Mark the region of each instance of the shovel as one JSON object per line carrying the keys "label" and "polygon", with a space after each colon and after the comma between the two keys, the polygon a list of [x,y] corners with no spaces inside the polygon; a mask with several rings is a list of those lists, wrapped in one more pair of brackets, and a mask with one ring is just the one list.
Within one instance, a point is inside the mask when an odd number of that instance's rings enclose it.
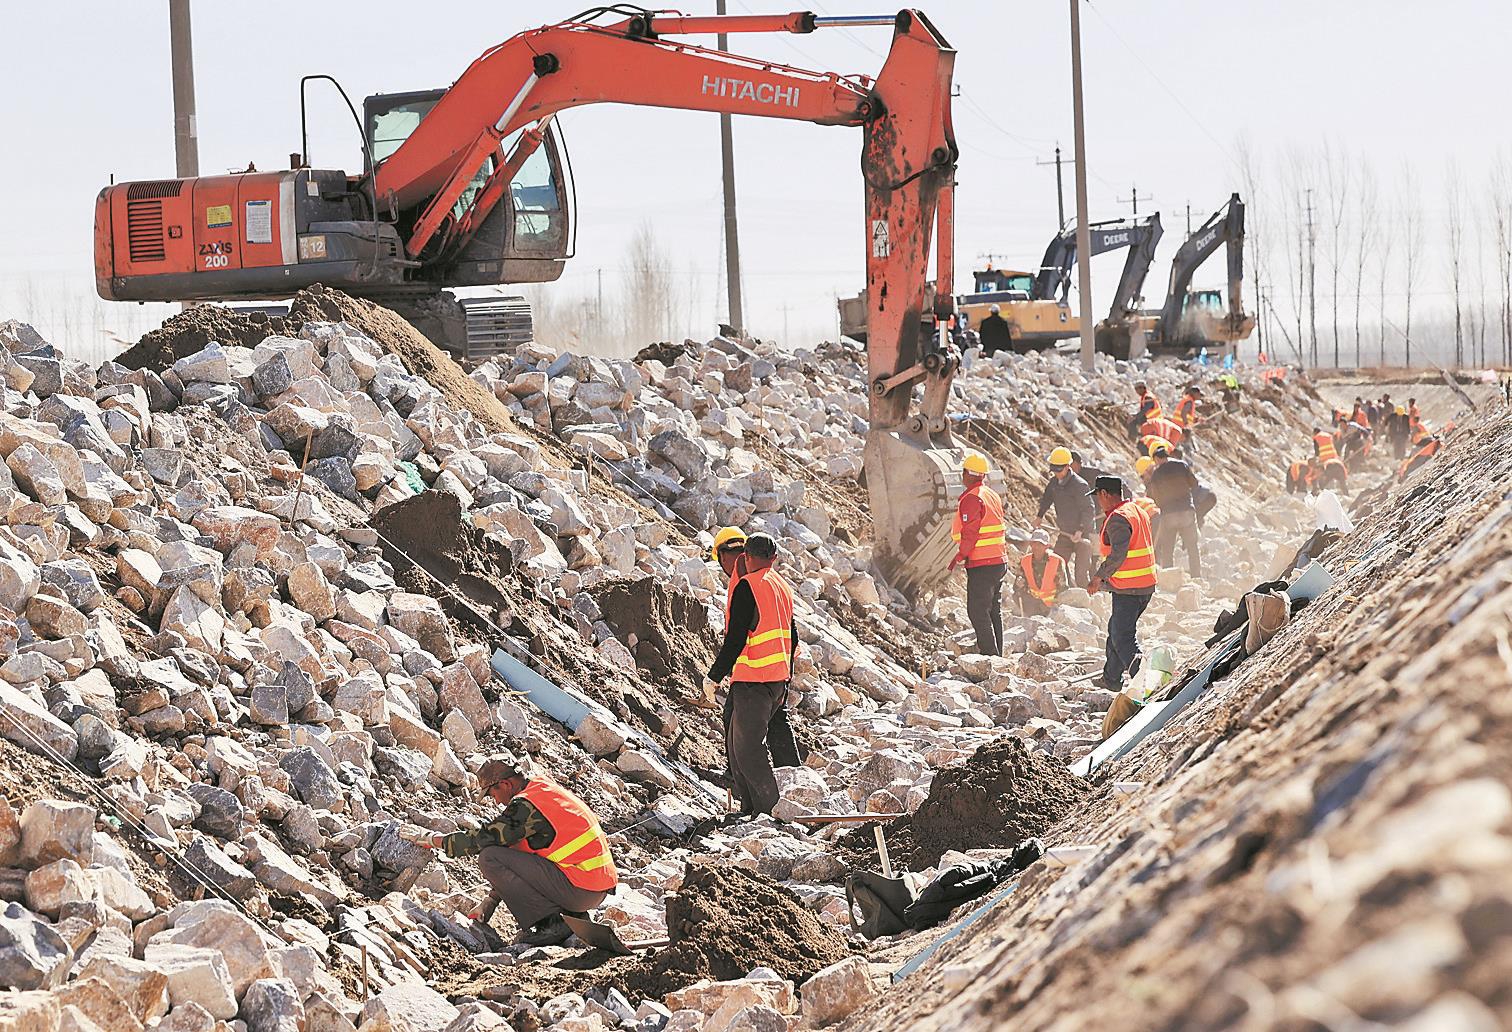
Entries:
{"label": "shovel", "polygon": [[623,956],[633,955],[635,949],[658,948],[667,945],[668,940],[664,938],[641,941],[629,944],[621,940],[613,926],[586,918],[579,918],[564,913],[561,918],[577,937],[592,947],[604,950],[613,954]]}

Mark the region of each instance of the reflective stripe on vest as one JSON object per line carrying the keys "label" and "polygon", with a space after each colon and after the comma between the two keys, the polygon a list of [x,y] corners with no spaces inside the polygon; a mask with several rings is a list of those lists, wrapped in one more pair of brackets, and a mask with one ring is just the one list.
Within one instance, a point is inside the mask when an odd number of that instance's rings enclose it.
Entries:
{"label": "reflective stripe on vest", "polygon": [[1127,520],[1131,528],[1128,553],[1120,567],[1108,579],[1110,586],[1124,589],[1156,586],[1156,577],[1149,517],[1144,509],[1133,500],[1121,504],[1105,517],[1100,536],[1101,555],[1105,558],[1111,553],[1112,549],[1107,537],[1107,525],[1113,516],[1122,516]]}
{"label": "reflective stripe on vest", "polygon": [[984,484],[980,483],[963,492],[952,527],[952,538],[958,547],[962,539],[963,522],[961,508],[968,498],[976,498],[982,507],[982,514],[974,547],[967,559],[968,565],[985,565],[996,562],[1002,562],[1006,553],[1006,529],[1002,502],[997,493]]}
{"label": "reflective stripe on vest", "polygon": [[1153,457],[1154,453],[1157,448],[1163,448],[1169,453],[1173,447],[1167,439],[1158,435],[1153,434],[1149,434],[1141,437],[1140,442],[1141,446],[1147,454]]}
{"label": "reflective stripe on vest", "polygon": [[1031,593],[1047,606],[1053,604],[1057,595],[1057,582],[1062,563],[1061,556],[1049,551],[1043,574],[1038,585],[1036,585],[1033,569],[1033,554],[1025,554],[1021,560],[1021,566]]}
{"label": "reflective stripe on vest", "polygon": [[732,670],[731,680],[735,682],[785,682],[791,678],[791,661],[793,646],[791,638],[794,604],[791,588],[780,575],[769,567],[747,574],[744,579],[753,592],[758,612],[756,626],[750,632],[743,649]]}
{"label": "reflective stripe on vest", "polygon": [[1160,418],[1154,418],[1147,421],[1141,429],[1149,434],[1163,438],[1173,446],[1178,445],[1183,438],[1183,431],[1180,425],[1173,421]]}
{"label": "reflective stripe on vest", "polygon": [[1142,509],[1151,521],[1161,512],[1158,505],[1150,496],[1138,496],[1133,499],[1133,503]]}
{"label": "reflective stripe on vest", "polygon": [[1327,432],[1320,432],[1313,439],[1318,449],[1318,458],[1325,463],[1338,457],[1334,442],[1333,435]]}
{"label": "reflective stripe on vest", "polygon": [[1152,394],[1147,393],[1141,400],[1141,411],[1144,415],[1145,419],[1157,419],[1163,417],[1163,412],[1159,402],[1155,398]]}
{"label": "reflective stripe on vest", "polygon": [[1195,409],[1196,399],[1192,397],[1184,397],[1177,405],[1173,418],[1178,425],[1189,426],[1195,421]]}
{"label": "reflective stripe on vest", "polygon": [[531,779],[519,795],[530,802],[551,824],[556,833],[552,841],[543,849],[534,849],[522,840],[515,847],[541,856],[560,867],[573,886],[590,891],[610,891],[618,884],[618,877],[607,840],[594,814],[580,799],[550,781]]}

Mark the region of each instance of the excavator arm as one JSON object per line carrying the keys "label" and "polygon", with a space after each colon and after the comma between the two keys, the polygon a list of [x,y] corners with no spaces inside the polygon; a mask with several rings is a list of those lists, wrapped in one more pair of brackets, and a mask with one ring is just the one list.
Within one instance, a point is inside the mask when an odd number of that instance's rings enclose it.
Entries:
{"label": "excavator arm", "polygon": [[[1129,251],[1109,312],[1108,321],[1112,322],[1130,315],[1137,306],[1140,291],[1153,261],[1157,244],[1163,233],[1158,212],[1124,221],[1122,229],[1109,229],[1104,231],[1104,240],[1111,236],[1120,240],[1119,246],[1127,246]],[[1097,237],[1094,233],[1094,253],[1096,248]]]}
{"label": "excavator arm", "polygon": [[1235,326],[1242,325],[1248,317],[1244,311],[1242,293],[1244,222],[1244,205],[1238,194],[1234,192],[1226,204],[1207,219],[1182,245],[1173,259],[1169,288],[1160,316],[1161,337],[1166,340],[1176,338],[1183,315],[1186,298],[1196,271],[1221,245],[1227,247],[1228,265],[1228,312],[1226,321]]}
{"label": "excavator arm", "polygon": [[[1120,285],[1120,297],[1124,296],[1125,284],[1132,284],[1133,290],[1128,293],[1129,298],[1136,293],[1153,258],[1154,246],[1161,233],[1158,214],[1138,218],[1092,223],[1089,227],[1091,235],[1091,252],[1094,256],[1123,247],[1131,248]],[[1035,300],[1054,300],[1064,303],[1070,288],[1076,257],[1076,227],[1072,225],[1060,232],[1048,246],[1036,277],[1031,298]],[[1123,303],[1115,300],[1115,310],[1121,310]]]}

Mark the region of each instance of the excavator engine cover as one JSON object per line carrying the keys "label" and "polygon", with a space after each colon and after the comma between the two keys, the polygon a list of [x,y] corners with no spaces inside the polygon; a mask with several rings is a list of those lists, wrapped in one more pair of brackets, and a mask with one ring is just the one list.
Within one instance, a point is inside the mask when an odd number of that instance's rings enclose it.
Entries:
{"label": "excavator engine cover", "polygon": [[956,547],[951,535],[952,520],[962,492],[961,466],[966,450],[954,447],[928,447],[895,430],[870,432],[865,446],[864,457],[868,490],[876,534],[876,561],[891,586],[906,594],[944,582]]}

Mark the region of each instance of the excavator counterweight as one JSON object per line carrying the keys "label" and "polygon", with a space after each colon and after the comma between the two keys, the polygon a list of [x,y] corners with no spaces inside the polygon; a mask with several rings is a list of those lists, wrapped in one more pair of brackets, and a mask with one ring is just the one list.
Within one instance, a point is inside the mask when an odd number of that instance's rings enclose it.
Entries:
{"label": "excavator counterweight", "polygon": [[[959,464],[944,411],[959,360],[944,335],[952,311],[953,189],[957,156],[950,106],[954,51],[922,13],[832,18],[809,14],[692,17],[616,7],[522,33],[482,53],[448,89],[367,98],[363,133],[368,165],[361,174],[307,168],[300,154],[290,171],[117,184],[101,191],[96,204],[95,262],[98,293],[115,301],[282,298],[316,281],[408,311],[428,311],[436,328],[467,326],[472,320],[447,308],[447,287],[555,280],[570,249],[571,221],[556,115],[577,105],[615,103],[756,116],[862,128],[863,230],[869,301],[867,484],[875,522],[875,557],[880,570],[899,589],[914,590],[946,576],[951,508],[960,491]],[[892,45],[876,78],[806,70],[690,44],[678,36],[720,33],[801,33],[868,25],[892,27]]]}

